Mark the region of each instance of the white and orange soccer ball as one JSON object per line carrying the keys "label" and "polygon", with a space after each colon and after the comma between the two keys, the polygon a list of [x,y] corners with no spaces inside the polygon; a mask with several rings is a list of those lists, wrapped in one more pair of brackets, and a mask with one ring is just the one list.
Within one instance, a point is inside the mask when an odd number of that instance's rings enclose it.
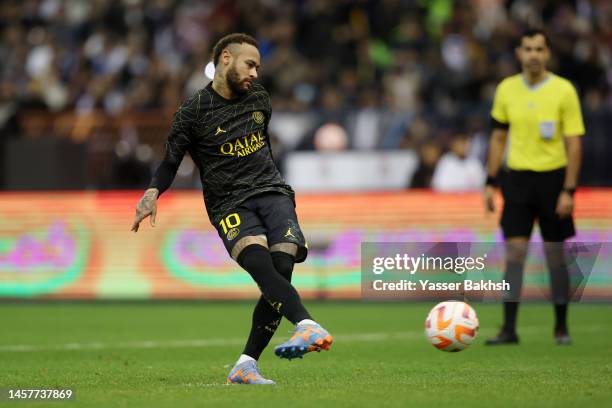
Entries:
{"label": "white and orange soccer ball", "polygon": [[460,351],[469,346],[477,335],[479,324],[475,310],[469,304],[459,301],[446,301],[438,304],[429,312],[425,322],[425,333],[428,340],[433,346],[443,351],[454,352]]}

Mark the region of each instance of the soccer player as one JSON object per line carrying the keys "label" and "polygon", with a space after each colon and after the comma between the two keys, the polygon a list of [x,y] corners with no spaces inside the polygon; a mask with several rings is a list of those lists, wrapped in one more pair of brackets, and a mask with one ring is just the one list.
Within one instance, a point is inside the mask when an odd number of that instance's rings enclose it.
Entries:
{"label": "soccer player", "polygon": [[270,98],[264,87],[256,83],[260,66],[260,57],[257,40],[245,34],[235,33],[221,38],[213,48],[213,61],[216,70],[213,81],[185,101],[174,114],[171,130],[167,139],[165,156],[143,197],[137,205],[132,230],[137,232],[141,221],[150,215],[150,224],[154,227],[157,210],[157,198],[169,188],[185,153],[189,153],[199,169],[206,208],[211,222],[216,228],[230,256],[249,273],[260,289],[262,294],[253,311],[251,330],[243,352],[228,376],[227,383],[256,384],[274,384],[259,373],[256,362],[274,334],[283,316],[296,325],[294,335],[286,342],[275,348],[275,354],[282,358],[293,359],[311,351],[328,350],[333,340],[329,333],[314,321],[302,303],[297,291],[290,283],[294,264],[305,261],[308,249],[295,212],[294,191],[285,182],[273,160],[267,129],[272,112]]}
{"label": "soccer player", "polygon": [[501,225],[506,243],[506,265],[505,278],[512,286],[504,301],[504,324],[498,336],[487,341],[487,345],[517,344],[516,322],[525,260],[534,221],[538,221],[544,243],[545,253],[550,275],[555,315],[554,334],[557,344],[571,344],[567,323],[567,311],[570,298],[568,271],[564,259],[562,242],[576,234],[572,214],[581,158],[581,137],[585,132],[577,93],[569,81],[550,72],[546,67],[550,54],[548,39],[542,30],[532,29],[523,33],[516,54],[522,66],[522,73],[508,77],[498,85],[491,114],[493,129],[488,152],[487,179],[484,196],[488,211],[494,211],[493,197],[506,146],[508,171],[501,180],[504,203],[501,219]]}

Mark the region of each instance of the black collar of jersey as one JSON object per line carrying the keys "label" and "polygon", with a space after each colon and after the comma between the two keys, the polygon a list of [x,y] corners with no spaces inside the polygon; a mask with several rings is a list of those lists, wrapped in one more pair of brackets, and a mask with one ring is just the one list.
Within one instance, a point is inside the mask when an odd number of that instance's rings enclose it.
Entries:
{"label": "black collar of jersey", "polygon": [[228,99],[219,94],[212,86],[213,82],[214,81],[210,81],[206,86],[206,88],[211,95],[215,98],[221,101],[226,104],[233,104],[241,101],[249,94],[250,90],[244,93],[233,99]]}

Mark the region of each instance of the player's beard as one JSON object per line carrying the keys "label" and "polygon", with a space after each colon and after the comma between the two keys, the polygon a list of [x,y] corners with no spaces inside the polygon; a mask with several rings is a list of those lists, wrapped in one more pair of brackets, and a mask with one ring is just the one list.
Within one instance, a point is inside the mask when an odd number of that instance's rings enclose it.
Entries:
{"label": "player's beard", "polygon": [[241,80],[240,76],[236,69],[234,65],[231,65],[228,69],[226,75],[226,79],[228,86],[235,94],[240,95],[246,93],[248,89],[243,86],[246,80]]}

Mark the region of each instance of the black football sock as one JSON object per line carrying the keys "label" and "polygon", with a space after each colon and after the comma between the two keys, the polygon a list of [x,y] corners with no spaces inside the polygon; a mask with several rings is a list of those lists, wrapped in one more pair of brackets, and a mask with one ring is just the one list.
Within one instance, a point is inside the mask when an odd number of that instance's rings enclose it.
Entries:
{"label": "black football sock", "polygon": [[289,282],[291,281],[292,274],[295,262],[295,258],[293,255],[283,252],[280,251],[270,252],[276,270]]}
{"label": "black football sock", "polygon": [[[261,295],[254,309],[253,313],[251,330],[246,344],[243,353],[257,360],[272,338],[282,319],[282,315],[278,312]],[[281,252],[272,252],[271,254],[275,268],[289,283],[291,280],[295,258],[289,254]]]}
{"label": "black football sock", "polygon": [[552,303],[556,305],[566,304],[569,303],[571,297],[570,292],[570,285],[569,274],[565,259],[564,249],[563,245],[557,243],[545,242],[545,252],[547,264],[549,272],[551,287],[552,299]]}
{"label": "black football sock", "polygon": [[510,288],[509,290],[504,292],[503,296],[504,302],[519,302],[521,296],[523,276],[524,262],[511,260],[506,260],[506,266],[504,276],[504,281],[508,283]]}
{"label": "black football sock", "polygon": [[568,304],[554,304],[555,316],[555,330],[559,330],[562,331],[567,332],[567,316]]}
{"label": "black football sock", "polygon": [[567,268],[563,265],[558,266],[551,270],[551,275],[552,297],[555,313],[555,330],[567,331],[567,313],[569,298],[569,278]]}
{"label": "black football sock", "polygon": [[519,302],[504,302],[504,322],[503,331],[509,334],[516,334],[516,324]]}
{"label": "black football sock", "polygon": [[248,339],[244,348],[243,353],[258,360],[261,354],[268,344],[280,324],[282,317],[268,302],[262,295],[258,301],[254,309],[252,319],[252,324]]}
{"label": "black football sock", "polygon": [[300,297],[297,291],[286,278],[281,275],[276,269],[271,255],[268,249],[258,244],[253,244],[244,248],[238,257],[238,262],[252,277],[259,287],[265,300],[278,312],[294,324],[304,319],[311,319],[310,315],[302,304]]}
{"label": "black football sock", "polygon": [[510,289],[504,293],[504,305],[503,310],[504,320],[503,331],[509,334],[516,334],[516,323],[520,298],[522,289],[523,271],[527,249],[526,245],[508,243],[506,247],[506,265],[504,279],[509,285]]}
{"label": "black football sock", "polygon": [[555,330],[567,331],[567,316],[568,304],[571,299],[569,274],[564,255],[564,247],[558,243],[545,242],[545,253],[549,271],[550,277],[552,297],[552,303],[554,304],[555,318]]}

